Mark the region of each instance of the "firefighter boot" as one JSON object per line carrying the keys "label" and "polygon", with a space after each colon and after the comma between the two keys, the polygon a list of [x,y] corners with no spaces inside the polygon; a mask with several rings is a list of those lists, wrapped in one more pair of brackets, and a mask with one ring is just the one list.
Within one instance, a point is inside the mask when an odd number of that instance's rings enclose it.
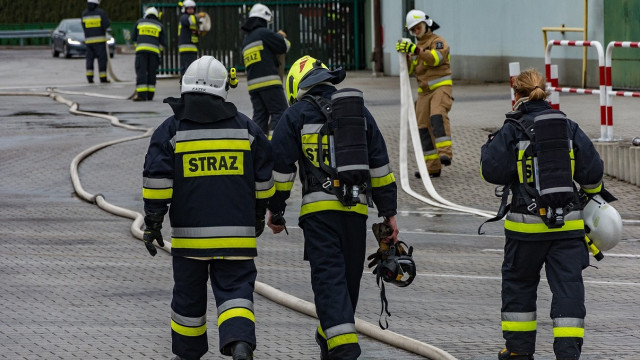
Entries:
{"label": "firefighter boot", "polygon": [[449,156],[445,155],[440,155],[440,161],[442,165],[446,166],[450,166],[452,162],[451,158]]}
{"label": "firefighter boot", "polygon": [[316,330],[315,339],[316,343],[320,346],[321,354],[320,359],[323,360],[328,360],[329,358],[329,351],[326,339],[324,339]]}
{"label": "firefighter boot", "polygon": [[251,346],[247,343],[242,341],[237,341],[231,345],[231,353],[233,360],[253,360],[253,354]]}
{"label": "firefighter boot", "polygon": [[522,354],[514,353],[505,348],[505,349],[499,352],[498,356],[498,360],[534,360],[534,356],[531,354]]}

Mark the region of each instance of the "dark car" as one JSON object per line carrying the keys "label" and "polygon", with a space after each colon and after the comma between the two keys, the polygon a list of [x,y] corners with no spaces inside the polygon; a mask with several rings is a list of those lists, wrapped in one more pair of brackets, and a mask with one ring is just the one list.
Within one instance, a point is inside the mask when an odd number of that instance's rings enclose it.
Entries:
{"label": "dark car", "polygon": [[[71,18],[69,19],[63,19],[52,33],[51,38],[52,57],[58,57],[61,52],[65,56],[63,57],[69,58],[75,55],[82,56],[86,56],[86,46],[84,40],[84,33],[80,18]],[[109,54],[112,59],[115,52],[115,41],[108,28],[107,37],[107,43],[109,47]]]}

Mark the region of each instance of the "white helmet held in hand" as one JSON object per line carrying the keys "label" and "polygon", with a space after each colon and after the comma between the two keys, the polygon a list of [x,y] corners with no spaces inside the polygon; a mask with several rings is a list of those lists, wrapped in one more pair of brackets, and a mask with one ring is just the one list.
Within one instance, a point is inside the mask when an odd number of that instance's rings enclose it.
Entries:
{"label": "white helmet held in hand", "polygon": [[226,99],[229,87],[227,70],[223,64],[212,56],[203,56],[190,64],[182,79],[181,93],[204,93],[220,97]]}
{"label": "white helmet held in hand", "polygon": [[621,238],[622,226],[622,220],[617,210],[609,204],[599,195],[594,195],[587,203],[583,210],[586,235],[591,239],[597,248],[602,251],[606,251],[612,248],[618,244]]}
{"label": "white helmet held in hand", "polygon": [[272,13],[270,9],[266,6],[262,4],[258,3],[254,4],[256,5],[253,5],[249,13],[249,17],[257,17],[261,18],[265,20],[269,23],[272,21]]}
{"label": "white helmet held in hand", "polygon": [[150,7],[146,9],[144,13],[144,17],[148,16],[149,15],[154,15],[155,17],[159,17],[159,13],[156,7]]}

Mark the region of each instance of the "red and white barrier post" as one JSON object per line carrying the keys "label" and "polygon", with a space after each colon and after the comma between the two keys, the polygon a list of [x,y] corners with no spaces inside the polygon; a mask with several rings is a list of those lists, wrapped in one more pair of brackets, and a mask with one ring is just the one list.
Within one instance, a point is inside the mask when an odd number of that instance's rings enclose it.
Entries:
{"label": "red and white barrier post", "polygon": [[514,78],[518,76],[520,73],[520,63],[518,62],[512,62],[510,63],[509,64],[510,86],[510,91],[511,95],[512,107],[515,103],[515,94],[513,88],[513,82]]}
{"label": "red and white barrier post", "polygon": [[629,48],[640,48],[640,42],[628,42],[612,41],[607,45],[605,58],[606,76],[606,115],[607,135],[609,139],[613,139],[613,113],[612,102],[614,96],[633,97],[640,97],[640,92],[617,91],[613,91],[612,86],[612,74],[611,70],[612,60],[612,52],[614,47]]}

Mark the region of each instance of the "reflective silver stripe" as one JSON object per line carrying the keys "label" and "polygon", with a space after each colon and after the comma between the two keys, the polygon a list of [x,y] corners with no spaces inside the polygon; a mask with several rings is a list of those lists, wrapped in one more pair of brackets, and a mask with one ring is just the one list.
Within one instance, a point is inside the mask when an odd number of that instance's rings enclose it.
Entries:
{"label": "reflective silver stripe", "polygon": [[223,237],[255,237],[255,228],[252,226],[221,226],[217,227],[172,227],[172,236],[178,238],[182,237],[193,238]]}
{"label": "reflective silver stripe", "polygon": [[350,165],[337,167],[336,170],[340,172],[341,171],[363,170],[369,170],[369,165],[357,164],[355,165]]}
{"label": "reflective silver stripe", "polygon": [[248,139],[249,135],[247,129],[204,129],[200,130],[194,130],[176,131],[176,141],[186,141],[206,139]]}
{"label": "reflective silver stripe", "polygon": [[530,144],[530,141],[528,140],[526,141],[520,141],[518,144],[518,149],[519,151],[523,151],[527,149],[525,148],[528,148]]}
{"label": "reflective silver stripe", "polygon": [[534,122],[537,121],[551,119],[565,119],[567,118],[559,114],[542,114],[544,115],[539,115],[535,117],[534,118]]}
{"label": "reflective silver stripe", "polygon": [[331,100],[333,100],[346,97],[358,97],[363,98],[363,96],[362,92],[358,91],[348,91],[344,92],[339,92],[335,93],[331,96]]}
{"label": "reflective silver stripe", "polygon": [[176,312],[172,310],[171,315],[171,319],[175,322],[181,325],[189,327],[199,327],[206,324],[206,314],[200,317],[188,317],[177,314]]}
{"label": "reflective silver stripe", "polygon": [[428,86],[430,87],[443,81],[452,80],[452,76],[450,75],[448,75],[428,82]]}
{"label": "reflective silver stripe", "polygon": [[197,46],[194,44],[180,44],[179,46],[179,50],[186,49],[190,49],[194,51],[197,51]]}
{"label": "reflective silver stripe", "polygon": [[256,182],[256,190],[259,191],[267,190],[271,189],[274,185],[274,180],[273,175],[268,181],[260,182]]}
{"label": "reflective silver stripe", "polygon": [[173,184],[173,179],[165,178],[153,178],[143,177],[143,186],[144,188],[153,189],[160,189],[171,188]]}
{"label": "reflective silver stripe", "polygon": [[584,319],[578,318],[556,318],[554,319],[553,320],[553,327],[569,327],[584,328]]}
{"label": "reflective silver stripe", "polygon": [[325,334],[327,339],[329,339],[343,334],[356,333],[356,328],[354,323],[346,323],[338,325],[332,327],[325,330],[324,331]]}
{"label": "reflective silver stripe", "polygon": [[173,149],[175,150],[176,140],[176,136],[174,135],[169,141]]}
{"label": "reflective silver stripe", "polygon": [[[543,220],[539,216],[530,214],[517,213],[509,212],[507,215],[506,219],[510,221],[519,223],[532,224],[543,223]],[[568,213],[564,216],[565,221],[570,220],[579,220],[583,218],[582,211],[575,210]]]}
{"label": "reflective silver stripe", "polygon": [[[303,196],[302,205],[310,204],[310,203],[322,201],[338,201],[337,196],[323,192],[312,192]],[[366,198],[366,194],[360,194],[359,199],[361,204],[367,204]]]}
{"label": "reflective silver stripe", "polygon": [[424,151],[423,154],[425,156],[436,154],[437,154],[437,150],[433,149],[434,150]]}
{"label": "reflective silver stripe", "polygon": [[305,135],[319,133],[320,130],[324,124],[307,124],[303,125],[301,132],[302,135]]}
{"label": "reflective silver stripe", "polygon": [[84,22],[88,20],[101,20],[101,16],[99,15],[89,15],[91,16],[86,16],[82,17],[82,21]]}
{"label": "reflective silver stripe", "polygon": [[551,188],[540,190],[540,195],[544,195],[549,194],[563,192],[573,192],[573,188],[571,187],[554,187],[556,188]]}
{"label": "reflective silver stripe", "polygon": [[269,81],[277,80],[281,82],[279,75],[268,75],[270,76],[266,76],[253,79],[248,81],[248,86],[253,85]]}
{"label": "reflective silver stripe", "polygon": [[536,313],[535,311],[533,312],[502,312],[501,315],[501,320],[504,321],[508,321],[521,322],[532,321],[536,320]]}
{"label": "reflective silver stripe", "polygon": [[235,308],[244,308],[248,309],[252,312],[254,312],[253,302],[247,299],[238,298],[232,299],[225,302],[219,306],[218,305],[217,312],[218,316],[224,312],[230,309]]}
{"label": "reflective silver stripe", "polygon": [[138,43],[136,47],[137,48],[143,47],[156,49],[159,50],[159,46],[154,44],[148,43]]}
{"label": "reflective silver stripe", "polygon": [[373,169],[369,168],[370,176],[373,178],[377,178],[385,176],[392,172],[392,167],[388,164],[387,164],[380,167]]}
{"label": "reflective silver stripe", "polygon": [[273,171],[273,178],[275,182],[282,182],[280,183],[286,182],[290,182],[294,181],[296,177],[296,173],[295,172],[286,174]]}
{"label": "reflective silver stripe", "polygon": [[441,52],[437,51],[434,52],[437,54],[438,58],[438,64],[442,63],[444,57],[443,56]]}
{"label": "reflective silver stripe", "polygon": [[436,137],[435,142],[438,143],[446,141],[450,141],[451,139],[451,137],[449,136],[445,136],[441,137],[437,138]]}
{"label": "reflective silver stripe", "polygon": [[288,39],[284,38],[286,45],[286,52],[288,52],[290,48],[291,44],[291,43]]}
{"label": "reflective silver stripe", "polygon": [[264,45],[262,40],[258,40],[260,41],[257,41],[250,43],[243,48],[242,53],[246,52],[249,49],[253,47],[260,46]]}

